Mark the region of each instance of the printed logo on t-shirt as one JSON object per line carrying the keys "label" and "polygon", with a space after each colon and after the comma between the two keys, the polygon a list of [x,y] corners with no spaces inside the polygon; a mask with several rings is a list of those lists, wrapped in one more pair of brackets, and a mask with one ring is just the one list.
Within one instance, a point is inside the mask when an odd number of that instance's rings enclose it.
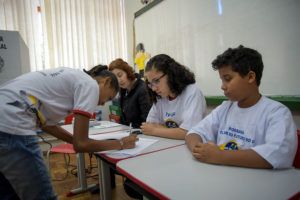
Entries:
{"label": "printed logo on t-shirt", "polygon": [[240,150],[240,149],[236,141],[235,140],[231,140],[233,141],[230,141],[219,146],[220,149],[223,150]]}
{"label": "printed logo on t-shirt", "polygon": [[230,137],[235,140],[242,141],[242,143],[247,144],[253,144],[255,143],[255,139],[248,135],[246,135],[244,130],[236,128],[229,126],[227,129],[223,130],[219,130],[219,134],[222,138],[223,137],[225,136]]}
{"label": "printed logo on t-shirt", "polygon": [[163,125],[168,128],[179,128],[179,125],[181,125],[171,119],[167,119]]}
{"label": "printed logo on t-shirt", "polygon": [[176,112],[170,112],[172,113],[166,112],[165,115],[167,117],[174,117],[176,114]]}

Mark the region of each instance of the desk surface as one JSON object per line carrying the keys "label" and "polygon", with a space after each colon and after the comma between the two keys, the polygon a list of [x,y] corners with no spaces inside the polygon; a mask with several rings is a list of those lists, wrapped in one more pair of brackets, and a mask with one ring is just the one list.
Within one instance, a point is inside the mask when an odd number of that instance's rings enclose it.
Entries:
{"label": "desk surface", "polygon": [[123,160],[117,163],[117,169],[122,173],[142,187],[161,199],[172,199],[176,200],[189,199],[224,199],[273,199],[287,199],[300,191],[300,169],[295,169],[277,170],[255,169],[205,164],[195,160],[186,146],[182,145],[177,147],[168,149],[154,153]]}
{"label": "desk surface", "polygon": [[[124,130],[129,130],[129,127],[124,125],[118,125],[120,126],[108,127],[104,128],[100,128],[90,127],[89,130],[89,134],[91,134],[91,135],[99,133],[99,134],[103,133],[107,133],[119,131],[123,130],[126,131]],[[68,124],[70,125],[66,125],[60,126],[71,134],[73,135],[73,124]]]}
{"label": "desk surface", "polygon": [[[142,152],[140,155],[146,154],[165,149],[175,147],[179,145],[182,145],[186,142],[183,140],[179,140],[163,138],[159,137],[149,136],[141,134],[137,136],[139,137],[153,139],[158,139],[158,141]],[[107,128],[100,128],[102,129],[91,127],[89,129],[89,134],[95,134],[100,133],[98,134],[105,133],[111,133],[124,130],[129,130],[129,127],[124,125],[120,125],[120,126],[111,127]],[[121,160],[129,158],[131,156],[113,155],[95,153],[95,154],[100,156],[110,162],[115,164],[116,163]],[[70,133],[73,134],[73,125],[65,125],[61,127],[63,128]]]}
{"label": "desk surface", "polygon": [[[153,139],[157,139],[158,141],[146,149],[141,153],[135,156],[137,156],[144,155],[150,153],[171,148],[182,145],[186,142],[184,140],[180,140],[170,139],[158,137],[150,136],[141,134],[137,137]],[[131,158],[130,156],[114,155],[103,154],[95,153],[103,158],[108,161],[115,164],[116,163],[121,160],[129,158]],[[133,157],[135,157],[134,155]]]}

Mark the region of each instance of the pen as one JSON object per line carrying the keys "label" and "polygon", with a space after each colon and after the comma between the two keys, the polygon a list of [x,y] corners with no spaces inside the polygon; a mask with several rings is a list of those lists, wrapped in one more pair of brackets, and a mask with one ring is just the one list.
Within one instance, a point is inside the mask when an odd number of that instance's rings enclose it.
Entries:
{"label": "pen", "polygon": [[130,131],[130,135],[132,132],[132,123],[130,121],[130,127],[129,125]]}

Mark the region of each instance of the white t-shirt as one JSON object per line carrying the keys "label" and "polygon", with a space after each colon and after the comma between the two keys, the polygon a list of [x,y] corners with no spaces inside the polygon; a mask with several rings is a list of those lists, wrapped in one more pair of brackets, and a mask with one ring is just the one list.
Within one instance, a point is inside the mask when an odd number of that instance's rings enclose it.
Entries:
{"label": "white t-shirt", "polygon": [[29,97],[30,94],[35,97],[37,101],[39,110],[46,125],[54,125],[71,113],[80,113],[90,117],[95,110],[98,103],[99,95],[99,88],[97,82],[84,72],[80,70],[76,70],[64,67],[54,69],[28,73],[0,85],[0,130],[7,133],[18,135],[34,135],[39,120],[34,112],[33,114],[31,108],[35,108],[32,101]]}
{"label": "white t-shirt", "polygon": [[167,97],[158,99],[156,104],[153,104],[152,108],[151,108],[146,121],[154,123],[163,125],[170,128],[177,128],[179,127],[183,129],[188,130],[198,123],[200,120],[204,118],[206,111],[206,102],[204,97],[200,89],[194,84],[189,84],[180,95],[178,95],[175,99],[171,100]]}
{"label": "white t-shirt", "polygon": [[225,101],[188,132],[188,134],[195,133],[201,136],[204,143],[209,142],[215,142],[220,148],[225,150],[252,149],[255,151],[266,160],[275,168],[288,168],[292,166],[293,161],[297,148],[297,138],[296,127],[292,117],[291,113],[287,107],[280,103],[262,96],[258,103],[249,108],[242,108],[238,107],[237,102]]}

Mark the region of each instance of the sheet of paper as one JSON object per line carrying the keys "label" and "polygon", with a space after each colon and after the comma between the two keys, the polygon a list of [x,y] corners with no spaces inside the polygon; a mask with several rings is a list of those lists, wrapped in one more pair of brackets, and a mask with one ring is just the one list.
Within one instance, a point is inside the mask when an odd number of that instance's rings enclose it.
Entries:
{"label": "sheet of paper", "polygon": [[124,137],[129,136],[129,131],[116,131],[116,132],[99,134],[89,135],[89,138],[96,140],[100,140],[115,139],[120,139]]}
{"label": "sheet of paper", "polygon": [[112,155],[129,156],[134,156],[138,154],[144,152],[142,151],[148,148],[148,147],[152,145],[159,140],[143,138],[139,138],[139,141],[136,142],[136,147],[132,149],[125,149],[117,151],[113,150],[114,151],[107,151],[97,152],[100,153],[104,153],[108,155]]}
{"label": "sheet of paper", "polygon": [[98,129],[105,128],[109,128],[114,127],[122,125],[114,122],[108,121],[98,121],[98,124],[96,124],[92,127]]}

